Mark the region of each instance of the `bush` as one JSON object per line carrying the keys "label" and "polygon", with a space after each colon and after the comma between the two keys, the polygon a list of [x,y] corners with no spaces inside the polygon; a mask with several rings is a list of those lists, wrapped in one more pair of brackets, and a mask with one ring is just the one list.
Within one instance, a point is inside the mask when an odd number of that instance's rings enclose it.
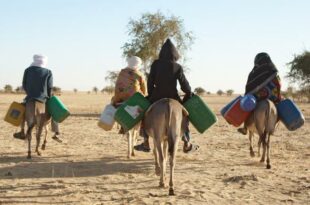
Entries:
{"label": "bush", "polygon": [[225,93],[221,90],[218,90],[217,93],[217,95],[221,96]]}
{"label": "bush", "polygon": [[201,87],[197,87],[196,89],[195,87],[194,93],[200,96],[205,94],[207,92]]}
{"label": "bush", "polygon": [[10,85],[8,84],[4,86],[4,92],[7,93],[12,93],[13,91],[13,87]]}

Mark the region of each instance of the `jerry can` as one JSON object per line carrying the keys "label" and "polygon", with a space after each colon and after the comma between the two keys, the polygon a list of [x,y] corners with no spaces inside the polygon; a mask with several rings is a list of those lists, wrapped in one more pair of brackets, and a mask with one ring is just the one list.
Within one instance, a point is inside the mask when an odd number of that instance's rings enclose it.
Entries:
{"label": "jerry can", "polygon": [[207,105],[198,95],[194,95],[194,96],[185,102],[184,105],[189,114],[189,119],[190,121],[197,130],[201,133],[205,131],[210,127],[217,121],[217,117],[216,116]]}
{"label": "jerry can", "polygon": [[125,131],[127,131],[134,127],[135,125],[141,121],[143,117],[145,112],[146,112],[150,105],[150,103],[141,93],[137,92],[122,104],[116,111],[115,116],[115,120],[122,126]]}
{"label": "jerry can", "polygon": [[288,130],[293,131],[299,128],[304,124],[305,120],[305,119],[302,113],[297,106],[293,101],[289,99],[286,99],[277,104],[277,109],[280,120],[282,121]]}
{"label": "jerry can", "polygon": [[51,96],[53,97],[49,98],[46,104],[47,105],[47,109],[50,115],[52,116],[53,120],[59,123],[60,123],[66,119],[70,114],[69,110],[66,107],[57,96]]}
{"label": "jerry can", "polygon": [[110,105],[106,105],[100,117],[98,124],[98,126],[107,131],[111,130],[112,129],[115,122],[114,118],[116,110],[116,109],[113,105],[109,104]]}
{"label": "jerry can", "polygon": [[10,106],[8,112],[7,112],[5,117],[4,120],[9,123],[15,126],[20,126],[23,120],[24,120],[25,112],[25,105],[22,104],[17,102],[13,102]]}

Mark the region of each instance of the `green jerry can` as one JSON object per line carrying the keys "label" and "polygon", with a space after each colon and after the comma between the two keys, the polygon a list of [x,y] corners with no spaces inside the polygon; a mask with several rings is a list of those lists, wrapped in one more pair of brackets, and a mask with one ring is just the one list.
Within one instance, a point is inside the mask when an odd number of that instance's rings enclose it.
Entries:
{"label": "green jerry can", "polygon": [[133,128],[138,122],[142,120],[143,117],[145,112],[146,112],[150,105],[150,103],[142,94],[137,92],[122,104],[117,110],[114,117],[117,122],[122,126],[125,131],[127,131]]}
{"label": "green jerry can", "polygon": [[70,113],[66,107],[61,101],[58,97],[54,96],[51,96],[53,97],[49,98],[46,104],[47,104],[47,108],[48,112],[52,117],[53,120],[59,123],[60,123],[66,119],[70,114]]}
{"label": "green jerry can", "polygon": [[210,127],[217,121],[217,117],[216,116],[204,102],[199,96],[195,95],[193,95],[193,97],[186,101],[184,105],[184,106],[189,113],[189,119],[190,121],[197,130],[201,133],[205,131]]}

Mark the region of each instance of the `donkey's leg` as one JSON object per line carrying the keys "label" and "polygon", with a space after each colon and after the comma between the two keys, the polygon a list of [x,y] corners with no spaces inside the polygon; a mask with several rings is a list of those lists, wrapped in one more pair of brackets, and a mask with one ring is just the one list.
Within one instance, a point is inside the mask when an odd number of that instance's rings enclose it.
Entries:
{"label": "donkey's leg", "polygon": [[269,169],[271,169],[270,160],[270,136],[271,136],[268,132],[267,137],[267,141],[266,139],[267,143],[266,141],[267,153],[267,161],[266,159],[267,164],[266,168]]}
{"label": "donkey's leg", "polygon": [[164,158],[165,162],[163,163],[168,163],[166,161],[169,159],[167,157],[168,153],[167,155],[168,151],[168,141],[164,141],[163,144],[163,148]]}
{"label": "donkey's leg", "polygon": [[258,144],[258,157],[260,157],[260,151],[262,143],[262,140],[260,136],[259,135]]}
{"label": "donkey's leg", "polygon": [[48,125],[46,125],[44,126],[45,134],[44,139],[41,149],[44,150],[45,150],[47,141],[48,129]]}
{"label": "donkey's leg", "polygon": [[266,132],[264,132],[262,136],[261,134],[261,140],[260,138],[263,148],[263,152],[260,162],[264,162],[265,161],[266,149]]}
{"label": "donkey's leg", "polygon": [[134,147],[136,143],[137,133],[138,133],[136,129],[133,129],[132,134],[131,141],[132,139],[131,144],[131,156],[135,156],[135,151]]}
{"label": "donkey's leg", "polygon": [[178,145],[178,138],[177,136],[174,146],[173,153],[170,153],[170,173],[169,190],[169,195],[175,195],[174,190],[174,172],[176,161],[176,156]]}
{"label": "donkey's leg", "polygon": [[249,131],[249,135],[250,147],[250,156],[252,157],[256,156],[255,155],[253,148],[253,142],[252,142],[254,134],[252,133],[254,132]]}
{"label": "donkey's leg", "polygon": [[28,140],[28,154],[27,158],[30,159],[31,157],[31,145],[32,135],[32,131],[36,123],[35,120],[35,105],[33,101],[29,101],[31,102],[27,102],[26,105],[25,120],[27,124],[26,140],[27,138]]}
{"label": "donkey's leg", "polygon": [[41,152],[39,150],[40,143],[42,131],[43,131],[44,121],[45,120],[41,117],[38,117],[37,124],[38,127],[36,135],[36,151],[39,156],[41,156]]}
{"label": "donkey's leg", "polygon": [[166,170],[166,166],[164,162],[164,157],[163,152],[162,145],[160,141],[160,136],[155,136],[154,139],[156,142],[156,146],[158,153],[159,162],[160,168],[160,181],[159,186],[161,187],[165,187],[165,173],[164,171]]}
{"label": "donkey's leg", "polygon": [[158,152],[155,139],[153,139],[154,146],[153,155],[154,153],[155,165],[155,174],[158,176],[160,176],[160,168],[158,156]]}
{"label": "donkey's leg", "polygon": [[31,143],[32,135],[32,131],[35,125],[33,123],[32,125],[28,125],[28,127],[26,135],[26,139],[28,139],[28,154],[27,158],[30,159],[31,159]]}
{"label": "donkey's leg", "polygon": [[132,148],[132,131],[130,130],[125,134],[127,137],[128,147],[127,154],[127,158],[130,159],[131,158]]}

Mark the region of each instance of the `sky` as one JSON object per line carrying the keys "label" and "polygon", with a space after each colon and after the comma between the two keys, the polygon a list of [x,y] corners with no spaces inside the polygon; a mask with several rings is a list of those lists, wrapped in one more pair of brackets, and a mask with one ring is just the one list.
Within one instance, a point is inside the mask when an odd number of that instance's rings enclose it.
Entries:
{"label": "sky", "polygon": [[263,0],[259,1],[239,0],[229,1],[189,0],[108,0],[0,0],[0,86],[1,90],[7,83],[14,87],[21,86],[24,69],[30,65],[34,54],[43,54],[49,57],[48,68],[52,70],[54,78],[54,85],[60,87],[64,90],[71,90],[75,89],[89,91],[95,86],[100,89],[109,84],[104,79],[108,70],[119,70],[127,66],[123,56],[121,47],[130,40],[127,26],[130,19],[139,19],[143,13],[160,11],[167,15],[174,15],[183,19],[186,31],[192,31],[195,37],[194,43],[186,55],[188,59],[186,66],[190,69],[186,74],[192,88],[201,87],[208,91],[215,92],[220,89],[225,90],[232,89],[237,93],[243,93],[248,74],[253,67],[254,57],[258,52],[268,52],[279,71],[283,82],[283,90],[289,85],[289,81],[285,78],[288,68],[286,64],[292,60],[295,54],[300,54],[306,49],[310,50],[310,0]]}

